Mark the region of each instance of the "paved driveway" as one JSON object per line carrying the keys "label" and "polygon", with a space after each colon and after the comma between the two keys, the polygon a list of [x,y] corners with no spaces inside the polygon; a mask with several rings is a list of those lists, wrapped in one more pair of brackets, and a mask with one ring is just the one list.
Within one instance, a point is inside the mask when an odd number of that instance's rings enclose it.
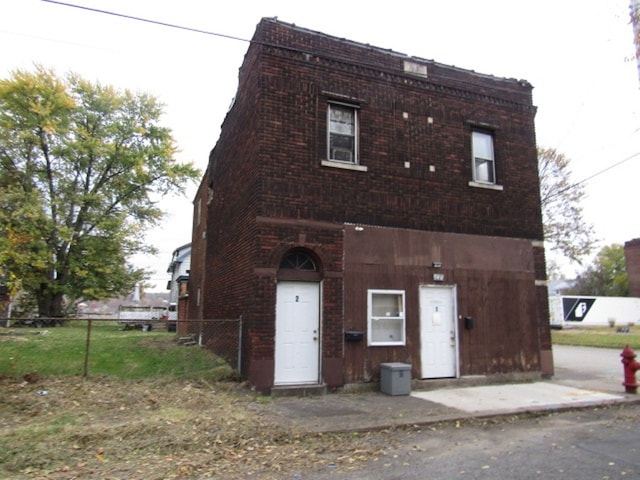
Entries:
{"label": "paved driveway", "polygon": [[353,394],[336,394],[317,397],[290,397],[276,398],[263,406],[261,413],[275,418],[279,423],[308,432],[353,431],[390,428],[402,425],[423,424],[456,419],[497,414],[511,414],[524,411],[553,410],[564,407],[589,406],[620,401],[635,401],[637,396],[624,394],[622,365],[620,361],[620,351],[608,349],[573,347],[559,345],[553,347],[555,364],[554,379],[532,383],[478,386],[465,388],[446,388],[414,392],[410,395],[391,396],[376,392]]}
{"label": "paved driveway", "polygon": [[622,350],[586,347],[580,347],[560,345],[553,345],[555,374],[553,378],[554,382],[573,387],[616,393],[625,392],[622,383],[624,377],[620,354]]}

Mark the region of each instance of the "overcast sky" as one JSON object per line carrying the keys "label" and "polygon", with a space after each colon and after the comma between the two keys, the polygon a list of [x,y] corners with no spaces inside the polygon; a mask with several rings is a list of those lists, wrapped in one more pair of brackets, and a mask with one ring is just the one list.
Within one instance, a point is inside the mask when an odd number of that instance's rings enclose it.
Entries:
{"label": "overcast sky", "polygon": [[[203,0],[70,0],[66,3],[203,30],[212,34],[181,30],[39,0],[0,0],[0,78],[18,68],[31,70],[36,63],[63,73],[72,71],[107,85],[155,94],[166,106],[164,124],[171,129],[180,149],[179,160],[192,161],[203,170],[237,86],[237,75],[249,42],[225,37],[250,40],[261,17],[272,17],[327,34],[496,76],[528,80],[534,87],[534,102],[537,107],[536,133],[539,146],[557,149],[572,160],[573,181],[579,182],[613,166],[584,184],[589,198],[583,203],[586,220],[594,225],[602,245],[640,237],[640,224],[636,211],[640,173],[639,86],[628,0],[504,0],[338,1],[308,2],[301,0],[236,0],[225,3]],[[173,249],[190,242],[193,187],[186,198],[177,197],[163,203],[169,213],[161,227],[149,233],[149,240],[161,251],[157,257],[138,258],[139,265],[155,270],[151,282],[163,291],[170,276],[166,273]]]}

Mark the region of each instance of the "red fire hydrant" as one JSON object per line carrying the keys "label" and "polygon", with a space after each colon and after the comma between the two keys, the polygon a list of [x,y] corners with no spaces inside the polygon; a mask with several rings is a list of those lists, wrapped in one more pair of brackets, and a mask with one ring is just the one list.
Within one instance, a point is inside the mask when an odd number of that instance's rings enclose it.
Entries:
{"label": "red fire hydrant", "polygon": [[623,350],[621,354],[624,372],[624,380],[623,384],[625,387],[627,393],[637,393],[638,384],[636,378],[636,371],[640,369],[640,362],[635,361],[636,355],[632,349],[627,345]]}

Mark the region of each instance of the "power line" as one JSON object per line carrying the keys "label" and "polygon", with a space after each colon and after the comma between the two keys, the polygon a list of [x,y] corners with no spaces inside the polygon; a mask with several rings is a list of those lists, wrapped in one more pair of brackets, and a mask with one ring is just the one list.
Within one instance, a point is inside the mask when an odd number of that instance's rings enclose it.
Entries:
{"label": "power line", "polygon": [[640,152],[637,152],[632,155],[598,172],[582,180],[576,184],[576,186],[586,182],[612,169],[640,155]]}
{"label": "power line", "polygon": [[637,152],[605,168],[575,183],[557,191],[547,197],[552,198],[557,196],[567,191],[577,187],[608,171],[613,169],[634,158],[640,155],[640,152]]}
{"label": "power line", "polygon": [[[171,23],[110,11],[54,0],[42,0],[43,2],[94,12],[146,23],[197,33],[249,43],[253,43],[252,40],[234,36]],[[640,151],[580,181],[566,187],[554,193],[551,197],[554,197],[579,186],[600,175],[640,155]],[[281,48],[297,51],[304,52],[304,50],[292,48],[288,48],[277,45],[272,45],[265,42],[254,42],[268,46],[277,46]],[[335,59],[342,60],[336,56]],[[582,104],[578,110],[582,109]]]}
{"label": "power line", "polygon": [[129,15],[116,12],[99,9],[53,0],[41,0],[47,3],[55,4],[79,9],[113,16],[162,26],[213,36],[251,43],[251,41],[246,39],[230,35],[218,33],[200,29],[174,24],[150,19],[146,18]]}
{"label": "power line", "polygon": [[[239,41],[251,44],[255,44],[291,52],[321,56],[327,59],[334,60],[340,62],[372,68],[382,68],[378,64],[364,60],[354,60],[350,58],[344,58],[339,56],[326,53],[321,53],[297,47],[286,46],[281,44],[247,39],[230,35],[169,23],[105,10],[93,8],[55,0],[42,0],[44,2],[113,16],[157,25],[172,28]],[[438,63],[432,60],[428,62]],[[451,68],[458,68],[452,65]]]}

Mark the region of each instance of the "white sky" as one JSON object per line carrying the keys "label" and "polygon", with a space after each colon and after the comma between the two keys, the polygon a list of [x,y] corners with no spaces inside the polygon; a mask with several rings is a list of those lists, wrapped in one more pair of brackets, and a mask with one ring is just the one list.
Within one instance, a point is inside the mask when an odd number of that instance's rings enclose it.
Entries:
{"label": "white sky", "polygon": [[[627,0],[455,0],[338,1],[308,2],[297,0],[236,0],[225,3],[203,0],[67,0],[73,4],[130,15],[250,40],[260,18],[277,16],[280,20],[327,34],[500,77],[525,79],[533,84],[538,145],[557,149],[571,159],[574,181],[579,181],[640,152],[639,115],[640,90]],[[171,129],[180,149],[178,158],[204,169],[237,86],[237,74],[249,43],[154,25],[37,0],[0,0],[0,79],[17,68],[32,70],[35,63],[53,68],[61,74],[71,71],[101,83],[155,94],[166,106],[165,125]],[[640,237],[637,215],[640,154],[585,183],[588,197],[583,204],[586,220],[594,225],[602,245]],[[170,276],[166,272],[173,250],[190,241],[194,186],[187,197],[168,198],[163,204],[169,213],[161,228],[150,232],[149,240],[161,251],[158,256],[138,259],[139,265],[155,270],[151,282],[162,292]]]}

